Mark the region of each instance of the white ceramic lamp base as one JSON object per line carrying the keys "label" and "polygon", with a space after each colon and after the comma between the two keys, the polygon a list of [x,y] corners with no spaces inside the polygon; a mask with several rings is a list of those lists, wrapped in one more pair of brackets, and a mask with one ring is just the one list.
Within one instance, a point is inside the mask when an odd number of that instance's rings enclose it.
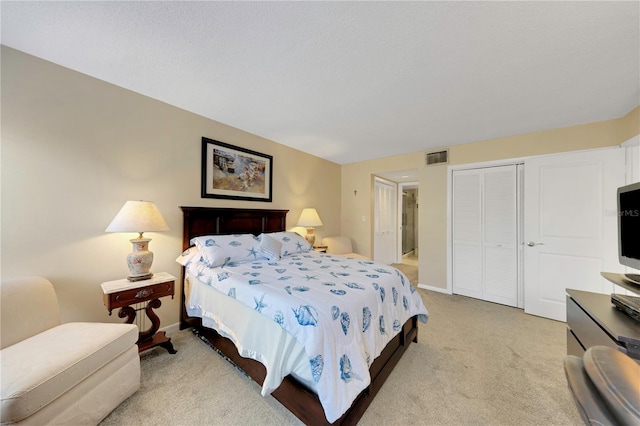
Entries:
{"label": "white ceramic lamp base", "polygon": [[312,228],[307,227],[307,232],[305,238],[309,243],[314,248],[315,240],[314,228],[310,227]]}
{"label": "white ceramic lamp base", "polygon": [[153,253],[148,250],[148,245],[151,239],[143,238],[130,239],[133,246],[133,251],[127,255],[127,263],[130,273],[130,275],[126,278],[130,281],[138,281],[151,278],[154,275],[149,271],[153,262]]}

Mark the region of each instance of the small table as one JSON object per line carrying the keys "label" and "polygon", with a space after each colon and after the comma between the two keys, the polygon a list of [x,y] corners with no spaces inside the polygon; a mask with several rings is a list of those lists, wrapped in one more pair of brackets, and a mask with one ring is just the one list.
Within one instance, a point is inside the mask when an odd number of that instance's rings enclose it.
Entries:
{"label": "small table", "polygon": [[324,245],[317,245],[312,248],[317,252],[326,253],[328,246]]}
{"label": "small table", "polygon": [[[177,352],[164,331],[158,332],[160,320],[153,310],[162,306],[159,298],[167,296],[174,296],[175,277],[165,272],[155,274],[150,279],[133,282],[123,279],[101,283],[103,299],[110,316],[114,308],[121,308],[118,314],[119,318],[127,318],[126,323],[132,324],[136,317],[136,311],[145,309],[147,317],[151,320],[151,327],[144,331],[140,331],[137,343],[140,352],[158,346],[165,348],[169,353],[173,354]],[[147,302],[146,307],[135,309],[130,305]]]}

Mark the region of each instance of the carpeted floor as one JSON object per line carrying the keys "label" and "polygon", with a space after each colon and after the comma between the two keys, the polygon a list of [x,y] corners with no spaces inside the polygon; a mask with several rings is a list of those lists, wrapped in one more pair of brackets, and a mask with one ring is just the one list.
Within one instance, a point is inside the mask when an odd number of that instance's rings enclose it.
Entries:
{"label": "carpeted floor", "polygon": [[[565,381],[562,362],[566,352],[564,323],[524,314],[522,310],[459,296],[451,296],[419,289],[430,316],[428,324],[420,324],[419,343],[411,345],[361,420],[360,425],[576,425],[582,424]],[[261,397],[259,387],[215,353],[188,329],[170,334],[178,353],[173,355],[158,347],[141,355],[142,388],[107,417],[100,425],[301,425],[299,421],[270,396]]]}
{"label": "carpeted floor", "polygon": [[403,272],[409,280],[414,286],[417,286],[418,280],[418,267],[414,265],[404,264],[393,264],[391,265]]}

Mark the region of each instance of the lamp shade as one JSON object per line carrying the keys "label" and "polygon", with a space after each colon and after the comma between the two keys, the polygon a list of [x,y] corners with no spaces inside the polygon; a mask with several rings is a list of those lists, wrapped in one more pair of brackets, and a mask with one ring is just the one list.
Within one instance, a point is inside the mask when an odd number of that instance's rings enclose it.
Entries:
{"label": "lamp shade", "polygon": [[108,226],[104,232],[136,232],[140,233],[147,232],[151,232],[168,231],[169,229],[167,224],[154,203],[147,201],[127,201]]}
{"label": "lamp shade", "polygon": [[315,208],[305,208],[302,212],[297,224],[297,226],[308,227],[313,227],[322,226],[323,224]]}

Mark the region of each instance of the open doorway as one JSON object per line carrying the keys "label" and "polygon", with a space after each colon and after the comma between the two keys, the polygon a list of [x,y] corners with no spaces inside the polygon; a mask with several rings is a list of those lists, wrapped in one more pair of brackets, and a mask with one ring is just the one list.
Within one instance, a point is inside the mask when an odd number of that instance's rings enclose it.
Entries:
{"label": "open doorway", "polygon": [[[376,173],[375,175],[395,185],[397,189],[397,210],[395,226],[396,230],[396,240],[394,244],[394,263],[401,263],[417,267],[419,254],[418,241],[418,172],[417,168],[387,172]],[[378,210],[379,206],[376,206],[374,201],[374,212]]]}
{"label": "open doorway", "polygon": [[414,266],[418,266],[418,257],[419,253],[418,240],[418,188],[417,184],[401,184],[400,185],[401,202],[400,227],[401,241],[399,245],[401,250],[400,256],[402,263]]}
{"label": "open doorway", "polygon": [[[396,241],[388,241],[388,247],[392,249],[394,259],[392,265],[404,273],[411,283],[417,286],[419,274],[418,219],[418,169],[409,169],[397,171],[378,173],[374,175],[380,177],[395,186],[395,229]],[[384,207],[374,202],[374,214]],[[374,238],[374,252],[377,244]]]}

